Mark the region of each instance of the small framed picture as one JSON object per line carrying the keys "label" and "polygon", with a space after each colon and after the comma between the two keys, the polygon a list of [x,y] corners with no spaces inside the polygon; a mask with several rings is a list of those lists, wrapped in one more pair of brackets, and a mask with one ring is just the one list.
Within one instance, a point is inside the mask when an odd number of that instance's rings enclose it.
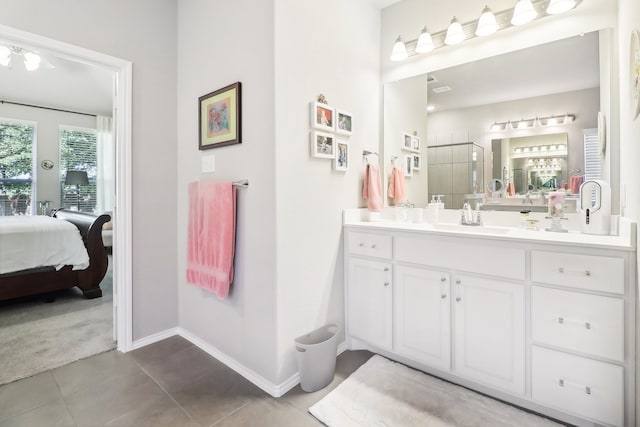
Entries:
{"label": "small framed picture", "polygon": [[406,155],[405,158],[405,169],[404,173],[406,177],[409,177],[413,175],[413,155]]}
{"label": "small framed picture", "polygon": [[337,121],[336,130],[337,133],[345,135],[352,135],[352,114],[348,112],[338,109],[336,112]]}
{"label": "small framed picture", "polygon": [[335,131],[335,108],[322,103],[316,102],[312,102],[311,105],[310,117],[311,119],[311,127],[321,130],[330,131]]}
{"label": "small framed picture", "polygon": [[337,171],[345,171],[348,169],[349,157],[349,146],[348,142],[340,140],[336,140],[336,147],[334,161],[334,169]]}
{"label": "small framed picture", "polygon": [[417,152],[421,151],[420,150],[420,138],[416,136],[412,136],[411,142],[412,146],[412,151]]}
{"label": "small framed picture", "polygon": [[317,131],[313,131],[311,134],[311,154],[313,157],[333,159],[335,155],[335,135],[328,133]]}
{"label": "small framed picture", "polygon": [[419,155],[413,155],[413,164],[412,169],[415,170],[420,170],[421,168],[421,156]]}
{"label": "small framed picture", "polygon": [[406,151],[411,151],[412,149],[412,135],[405,133],[403,133],[403,142],[401,148]]}
{"label": "small framed picture", "polygon": [[203,150],[241,143],[241,83],[237,82],[199,97],[199,150]]}

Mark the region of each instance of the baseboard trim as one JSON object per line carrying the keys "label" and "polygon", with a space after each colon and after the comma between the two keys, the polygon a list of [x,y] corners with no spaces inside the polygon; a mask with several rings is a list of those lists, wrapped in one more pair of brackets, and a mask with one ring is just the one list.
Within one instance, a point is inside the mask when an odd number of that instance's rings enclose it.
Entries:
{"label": "baseboard trim", "polygon": [[179,328],[175,327],[151,335],[135,341],[132,344],[130,350],[135,350],[176,335],[179,335]]}
{"label": "baseboard trim", "polygon": [[[300,383],[299,372],[295,373],[285,381],[279,384],[275,384],[231,357],[227,355],[190,332],[180,327],[175,327],[146,337],[133,342],[132,346],[132,350],[144,347],[172,336],[179,335],[222,363],[273,397],[279,398]],[[348,349],[345,341],[337,346],[337,355],[339,355]]]}

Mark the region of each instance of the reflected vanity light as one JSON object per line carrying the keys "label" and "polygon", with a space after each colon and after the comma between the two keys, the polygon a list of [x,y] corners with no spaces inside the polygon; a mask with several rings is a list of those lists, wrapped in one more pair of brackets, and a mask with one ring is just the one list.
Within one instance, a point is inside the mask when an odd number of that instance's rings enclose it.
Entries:
{"label": "reflected vanity light", "polygon": [[433,112],[435,110],[435,106],[433,105],[427,105],[427,112]]}
{"label": "reflected vanity light", "polygon": [[509,27],[522,25],[534,20],[567,12],[576,7],[583,0],[517,0],[513,8],[495,13],[487,6],[483,9],[479,18],[469,22],[461,23],[454,17],[447,29],[432,33],[424,27],[418,38],[403,42],[399,37],[394,43],[391,56],[391,61],[401,61],[415,54],[426,53],[444,46],[454,45],[476,37],[485,37]]}
{"label": "reflected vanity light", "polygon": [[520,130],[532,128],[536,125],[543,126],[548,126],[565,125],[573,123],[575,120],[575,115],[568,113],[564,115],[558,116],[553,115],[545,117],[539,117],[526,119],[524,118],[515,121],[499,122],[495,122],[490,126],[490,130],[493,132],[507,131],[509,127],[514,130]]}

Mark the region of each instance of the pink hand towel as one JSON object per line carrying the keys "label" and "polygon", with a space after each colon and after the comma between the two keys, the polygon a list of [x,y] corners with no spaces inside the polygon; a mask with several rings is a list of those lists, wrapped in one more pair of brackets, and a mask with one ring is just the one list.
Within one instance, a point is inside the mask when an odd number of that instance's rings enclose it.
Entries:
{"label": "pink hand towel", "polygon": [[210,182],[193,182],[189,184],[189,209],[187,263],[187,283],[198,286],[216,294],[222,300],[227,297],[234,275],[233,263],[235,246],[236,190],[231,182]]}
{"label": "pink hand towel", "polygon": [[394,199],[395,203],[399,203],[406,202],[406,196],[405,181],[404,172],[400,169],[394,167],[392,170],[389,182],[388,191],[388,196]]}
{"label": "pink hand towel", "polygon": [[579,194],[581,185],[584,181],[584,176],[571,176],[570,179],[570,190],[572,194]]}
{"label": "pink hand towel", "polygon": [[365,173],[363,191],[363,198],[367,199],[367,206],[370,212],[378,212],[382,211],[383,207],[379,168],[377,165],[367,164]]}

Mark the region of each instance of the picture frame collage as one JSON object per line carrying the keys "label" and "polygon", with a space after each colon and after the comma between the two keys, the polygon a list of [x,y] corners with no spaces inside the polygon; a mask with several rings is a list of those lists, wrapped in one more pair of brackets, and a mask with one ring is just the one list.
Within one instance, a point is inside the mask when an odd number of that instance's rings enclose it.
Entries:
{"label": "picture frame collage", "polygon": [[353,115],[345,110],[335,108],[327,104],[317,101],[310,103],[310,112],[311,126],[312,130],[310,134],[311,156],[318,158],[333,159],[333,169],[337,171],[346,172],[350,163],[349,142],[344,138],[352,135],[352,127]]}
{"label": "picture frame collage", "polygon": [[419,137],[415,134],[411,134],[403,132],[401,150],[411,153],[409,154],[405,154],[403,160],[404,173],[405,177],[411,177],[415,171],[421,170],[422,162],[420,154],[420,146],[421,142]]}

